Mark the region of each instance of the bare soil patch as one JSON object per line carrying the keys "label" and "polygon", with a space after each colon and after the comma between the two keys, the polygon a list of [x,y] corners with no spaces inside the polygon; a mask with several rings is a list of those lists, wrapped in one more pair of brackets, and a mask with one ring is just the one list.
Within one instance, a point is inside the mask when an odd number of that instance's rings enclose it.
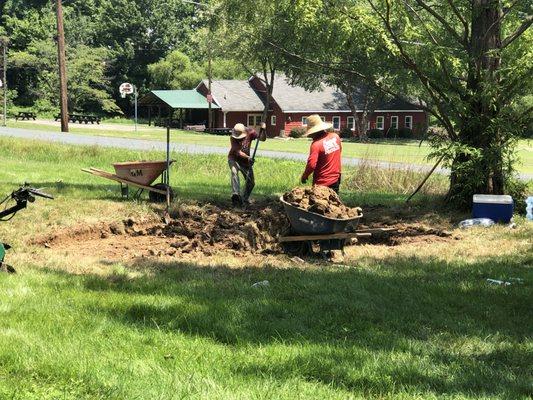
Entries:
{"label": "bare soil patch", "polygon": [[[168,224],[152,219],[126,219],[119,222],[72,226],[35,239],[32,244],[43,246],[53,251],[71,253],[81,257],[95,257],[110,260],[123,260],[152,257],[211,256],[217,254],[229,253],[239,256],[254,254],[259,255],[274,255],[283,253],[278,241],[279,237],[289,232],[290,227],[281,205],[277,202],[263,202],[254,204],[248,210],[237,210],[227,206],[207,204],[202,205],[186,204],[178,206],[172,213],[172,221]],[[361,240],[370,244],[393,246],[416,243],[428,243],[452,240],[454,235],[445,230],[413,222],[384,223],[375,221],[360,228],[394,228],[393,232]]]}

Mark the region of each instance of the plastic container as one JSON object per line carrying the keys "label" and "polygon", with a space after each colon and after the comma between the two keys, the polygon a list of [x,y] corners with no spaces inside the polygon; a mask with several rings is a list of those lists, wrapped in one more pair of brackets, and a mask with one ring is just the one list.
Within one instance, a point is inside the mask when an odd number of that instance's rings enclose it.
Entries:
{"label": "plastic container", "polygon": [[475,194],[473,197],[473,204],[472,215],[474,219],[481,218],[489,218],[496,222],[509,223],[511,220],[513,214],[514,204],[512,197],[507,195],[489,195]]}
{"label": "plastic container", "polygon": [[487,227],[494,225],[495,223],[492,219],[486,218],[478,218],[474,219],[470,219],[464,220],[459,223],[459,227],[463,229],[469,228],[474,226],[478,226]]}
{"label": "plastic container", "polygon": [[533,219],[533,196],[529,196],[526,200],[526,219],[532,221]]}

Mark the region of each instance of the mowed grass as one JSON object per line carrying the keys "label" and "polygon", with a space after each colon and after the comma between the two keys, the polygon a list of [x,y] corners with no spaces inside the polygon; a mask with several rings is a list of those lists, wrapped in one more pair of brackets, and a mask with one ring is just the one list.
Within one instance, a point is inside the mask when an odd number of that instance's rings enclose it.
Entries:
{"label": "mowed grass", "polygon": [[[97,271],[80,259],[30,245],[29,239],[59,226],[144,215],[153,212],[148,204],[120,200],[116,184],[80,172],[81,167],[92,166],[109,169],[112,161],[161,157],[159,153],[149,154],[88,147],[63,146],[0,138],[0,190],[6,193],[25,180],[46,188],[57,197],[54,201],[39,200],[8,223],[0,223],[0,238],[16,244],[9,258],[19,271],[17,275],[0,274],[0,398],[15,399],[438,399],[527,399],[533,395],[533,314],[532,227],[518,217],[515,231],[504,227],[463,232],[460,240],[435,245],[443,251],[434,251],[431,243],[406,246],[396,253],[382,246],[361,245],[360,256],[338,266],[318,262],[299,264],[286,257],[268,258],[260,262],[248,258],[235,265],[232,259],[191,263],[149,260],[127,263],[102,261]],[[172,171],[172,182],[184,201],[226,201],[229,193],[227,167],[224,157],[175,155],[178,160]],[[302,164],[261,159],[257,166],[257,196],[273,197],[296,184]],[[353,204],[387,204],[401,208],[404,195],[377,190],[370,193],[344,191],[343,196]],[[507,279],[513,277],[523,279],[523,283],[505,287],[488,285],[486,278]],[[269,288],[253,289],[252,283],[269,279]],[[435,199],[427,195],[419,204]]]}
{"label": "mowed grass", "polygon": [[[414,165],[433,165],[434,161],[427,159],[430,149],[426,141],[421,144],[418,140],[398,140],[367,143],[349,142],[343,142],[343,155],[347,157],[360,158],[371,160],[395,163],[404,163]],[[140,125],[139,130],[135,133],[132,126],[131,131],[107,129],[105,130],[72,124],[70,128],[72,133],[89,135],[134,138],[148,140],[165,140],[165,130],[161,128],[153,128],[146,125]],[[172,130],[171,141],[178,143],[204,145],[220,147],[228,147],[228,137],[204,134],[178,130]],[[260,149],[265,150],[308,154],[309,150],[309,139],[285,140],[273,139],[261,144]],[[529,140],[521,140],[517,148],[517,156],[519,160],[517,168],[522,173],[533,174],[533,142]],[[30,129],[37,129],[57,132],[58,128],[54,126],[38,124],[31,122],[20,122],[10,121],[8,126]]]}

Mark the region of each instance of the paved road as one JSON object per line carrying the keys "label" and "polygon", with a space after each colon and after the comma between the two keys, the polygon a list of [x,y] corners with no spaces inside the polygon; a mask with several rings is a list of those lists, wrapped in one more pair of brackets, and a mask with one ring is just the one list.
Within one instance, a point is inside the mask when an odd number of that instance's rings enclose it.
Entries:
{"label": "paved road", "polygon": [[[0,137],[12,137],[76,145],[96,146],[128,149],[135,150],[154,150],[165,151],[167,142],[159,141],[114,137],[56,133],[45,131],[25,129],[0,127]],[[171,151],[193,154],[227,154],[228,149],[224,147],[211,146],[207,145],[190,144],[170,143]],[[304,161],[308,158],[306,154],[287,152],[264,150],[260,150],[259,156],[271,158]],[[382,168],[404,168],[408,166],[413,169],[423,172],[428,170],[432,167],[425,165],[418,165],[414,166],[402,163],[395,163],[379,161],[373,161],[372,164]],[[344,165],[357,166],[363,162],[368,163],[368,160],[364,160],[357,158],[350,158],[346,157],[342,159]],[[533,174],[521,174],[521,178],[525,180],[533,179]],[[436,173],[447,174],[449,171],[443,168],[437,168]]]}

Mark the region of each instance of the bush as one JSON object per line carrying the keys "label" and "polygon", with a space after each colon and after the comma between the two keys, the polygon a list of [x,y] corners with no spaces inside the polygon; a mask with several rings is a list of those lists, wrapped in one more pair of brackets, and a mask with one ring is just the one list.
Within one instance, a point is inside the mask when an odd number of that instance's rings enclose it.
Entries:
{"label": "bush", "polygon": [[355,136],[355,132],[350,129],[346,127],[345,127],[340,130],[339,135],[341,138],[346,139],[354,138]]}
{"label": "bush", "polygon": [[508,180],[505,185],[505,194],[509,195],[513,198],[514,202],[514,212],[518,214],[524,214],[526,211],[526,205],[525,201],[527,197],[528,187],[528,183],[515,178]]}
{"label": "bush", "polygon": [[306,130],[306,128],[302,127],[294,127],[296,128],[292,128],[289,134],[289,137],[296,138],[300,138],[305,134]]}
{"label": "bush", "polygon": [[394,128],[390,128],[386,133],[385,137],[388,139],[394,139],[398,138],[398,129]]}
{"label": "bush", "polygon": [[384,131],[379,129],[372,129],[367,132],[367,137],[371,139],[379,139],[384,137]]}
{"label": "bush", "polygon": [[397,137],[400,138],[412,138],[413,136],[413,131],[409,128],[408,128],[402,127],[404,128],[399,128],[397,131]]}

